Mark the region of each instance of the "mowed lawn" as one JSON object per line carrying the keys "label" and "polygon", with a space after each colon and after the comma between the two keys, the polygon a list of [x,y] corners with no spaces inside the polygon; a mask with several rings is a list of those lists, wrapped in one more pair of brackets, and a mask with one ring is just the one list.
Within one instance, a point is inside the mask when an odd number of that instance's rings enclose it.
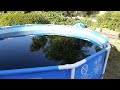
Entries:
{"label": "mowed lawn", "polygon": [[109,41],[112,47],[111,48],[110,56],[109,57],[106,70],[105,74],[104,79],[120,79],[120,40],[118,39],[109,39]]}

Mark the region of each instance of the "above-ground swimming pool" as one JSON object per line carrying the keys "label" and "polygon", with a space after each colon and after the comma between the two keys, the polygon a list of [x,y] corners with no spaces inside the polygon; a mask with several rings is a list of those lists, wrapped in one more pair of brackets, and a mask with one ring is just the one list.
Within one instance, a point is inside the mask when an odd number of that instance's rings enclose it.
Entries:
{"label": "above-ground swimming pool", "polygon": [[110,50],[110,45],[106,36],[103,35],[88,29],[79,26],[79,22],[73,26],[61,25],[42,24],[20,25],[12,26],[4,28],[0,28],[0,79],[102,79],[104,76],[106,66]]}

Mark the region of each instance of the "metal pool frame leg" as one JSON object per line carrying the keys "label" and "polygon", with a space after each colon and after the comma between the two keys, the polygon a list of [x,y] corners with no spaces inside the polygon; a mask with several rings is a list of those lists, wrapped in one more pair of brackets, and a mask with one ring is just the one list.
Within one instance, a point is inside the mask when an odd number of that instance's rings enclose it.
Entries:
{"label": "metal pool frame leg", "polygon": [[71,79],[74,79],[75,73],[75,68],[72,68],[71,73]]}
{"label": "metal pool frame leg", "polygon": [[105,72],[107,64],[108,58],[110,53],[111,47],[109,43],[107,49],[106,47],[107,52],[105,60],[105,62],[103,70],[101,79],[105,78],[104,77]]}

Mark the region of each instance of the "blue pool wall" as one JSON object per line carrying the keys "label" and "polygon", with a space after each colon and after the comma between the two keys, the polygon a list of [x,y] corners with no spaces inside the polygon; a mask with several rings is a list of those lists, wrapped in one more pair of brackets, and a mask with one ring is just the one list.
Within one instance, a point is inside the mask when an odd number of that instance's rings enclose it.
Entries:
{"label": "blue pool wall", "polygon": [[[42,24],[38,25],[36,24],[31,26],[24,25],[20,25],[4,28],[0,28],[0,39],[3,40],[6,38],[23,36],[26,35],[52,35],[52,34],[64,36],[71,36],[86,40],[87,40],[103,48],[104,49],[100,51],[93,55],[89,56],[89,57],[82,60],[76,63],[72,64],[56,66],[43,67],[29,68],[25,69],[7,70],[1,70],[0,73],[0,79],[100,79],[104,77],[104,71],[106,67],[106,65],[110,50],[110,46],[108,42],[108,39],[100,34],[94,32],[87,37],[84,35],[87,35],[83,33],[87,32],[84,29],[80,30],[74,28],[76,33],[74,33],[71,31],[66,30],[60,31],[60,29],[56,30],[55,31],[54,27],[50,27],[51,25],[46,24]],[[61,26],[66,28],[67,30],[67,27],[63,25],[58,25],[57,28],[61,27]],[[93,34],[98,36],[98,38],[97,39],[91,36],[93,35]],[[47,25],[47,28],[51,28],[51,30],[45,29],[47,30],[43,30],[46,28]],[[80,34],[82,31],[83,35],[81,34]],[[99,36],[101,38],[98,40]],[[40,27],[41,29],[41,30],[39,29]],[[102,40],[103,38],[104,40],[104,41]],[[69,29],[72,27],[68,28]],[[43,29],[42,27],[43,25]],[[59,30],[59,34],[58,32]],[[80,33],[78,33],[79,31]],[[90,31],[89,33],[91,33]],[[99,41],[100,40],[102,41]]]}

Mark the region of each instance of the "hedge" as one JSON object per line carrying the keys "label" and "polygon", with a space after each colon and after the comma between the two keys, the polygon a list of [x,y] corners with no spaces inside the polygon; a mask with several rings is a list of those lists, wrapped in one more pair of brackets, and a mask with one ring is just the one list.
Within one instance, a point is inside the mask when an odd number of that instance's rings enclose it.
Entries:
{"label": "hedge", "polygon": [[113,12],[109,12],[104,15],[100,16],[97,17],[98,21],[97,26],[103,28],[107,28],[114,31],[120,31],[120,12],[114,11]]}
{"label": "hedge", "polygon": [[16,13],[18,12],[14,13],[9,13],[3,14],[0,18],[0,26],[5,26],[14,25],[29,24],[41,24],[39,23],[44,24],[51,24],[49,23],[54,24],[52,23],[57,24],[72,25],[80,21],[72,19],[68,18],[64,18],[66,17],[62,16],[62,13],[54,12],[50,12],[50,11],[48,12],[43,12],[41,13],[33,12],[25,14],[23,13]]}
{"label": "hedge", "polygon": [[26,24],[48,24],[51,22],[45,18],[45,17],[40,14],[34,13],[35,14],[31,13],[27,14],[22,13],[18,13],[10,14],[12,13],[8,13],[3,15],[0,17],[0,25],[3,26],[19,25]]}

